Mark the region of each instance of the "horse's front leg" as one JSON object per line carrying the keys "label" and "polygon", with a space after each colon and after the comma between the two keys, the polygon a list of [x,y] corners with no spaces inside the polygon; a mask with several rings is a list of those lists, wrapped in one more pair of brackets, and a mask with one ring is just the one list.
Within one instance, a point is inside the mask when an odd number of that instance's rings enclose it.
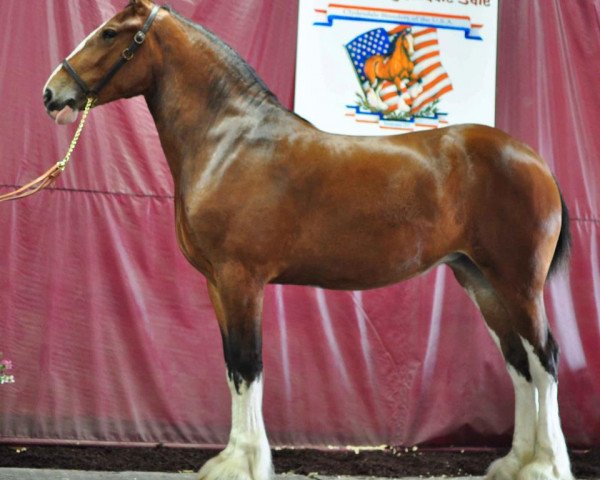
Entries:
{"label": "horse's front leg", "polygon": [[263,375],[262,377],[261,332],[261,317],[263,290],[263,284],[255,280],[242,269],[231,268],[219,275],[216,285],[209,284],[209,293],[217,315],[222,335],[228,382],[232,398],[232,423],[229,442],[226,448],[217,456],[208,461],[199,472],[201,480],[267,480],[272,474],[271,453],[265,430],[262,413]]}

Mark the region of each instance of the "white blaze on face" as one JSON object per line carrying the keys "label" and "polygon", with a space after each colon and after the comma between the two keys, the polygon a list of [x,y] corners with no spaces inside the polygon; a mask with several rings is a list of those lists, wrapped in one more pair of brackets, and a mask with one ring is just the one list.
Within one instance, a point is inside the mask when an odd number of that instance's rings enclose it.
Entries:
{"label": "white blaze on face", "polygon": [[62,64],[59,64],[52,73],[48,79],[46,83],[43,88],[42,95],[44,95],[51,81],[54,77],[60,70],[62,68]]}
{"label": "white blaze on face", "polygon": [[[108,21],[106,21],[93,31],[83,40],[80,43],[66,58],[68,60],[72,59],[74,56],[82,50],[90,39],[108,23]],[[43,88],[43,93],[45,92],[54,76],[59,72],[62,67],[62,61],[55,69],[50,76],[47,81]]]}
{"label": "white blaze on face", "polygon": [[69,55],[67,58],[67,60],[71,59],[73,57],[80,51],[84,48],[87,42],[99,31],[104,28],[104,26],[109,22],[107,21],[103,23],[86,37]]}
{"label": "white blaze on face", "polygon": [[409,55],[412,56],[414,55],[414,38],[412,34],[407,34],[406,36],[407,42],[409,46],[408,51]]}

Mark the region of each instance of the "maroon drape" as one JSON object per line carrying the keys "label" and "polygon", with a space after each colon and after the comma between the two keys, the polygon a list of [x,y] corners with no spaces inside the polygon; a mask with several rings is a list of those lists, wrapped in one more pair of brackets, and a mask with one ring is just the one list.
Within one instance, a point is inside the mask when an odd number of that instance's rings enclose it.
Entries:
{"label": "maroon drape", "polygon": [[[55,188],[26,200],[0,205],[0,351],[13,361],[16,384],[0,386],[0,441],[14,439],[221,444],[227,440],[230,413],[220,339],[203,278],[183,259],[175,243],[171,178],[143,98],[113,103],[94,111],[72,163]],[[512,427],[513,396],[504,365],[478,313],[444,266],[404,284],[362,293],[273,286],[268,289],[265,302],[265,418],[272,443],[290,445],[448,443],[478,445],[505,442]],[[560,402],[565,433],[571,445],[600,444],[600,326],[599,211],[600,93],[596,86],[600,73],[598,1],[502,0],[500,10],[497,126],[536,147],[553,167],[572,214],[573,256],[570,270],[553,280],[547,290],[547,310],[563,355],[560,372]],[[64,154],[74,127],[57,128],[43,112],[41,89],[53,68],[87,33],[125,4],[125,0],[3,0],[0,21],[0,91],[3,97],[0,118],[0,192],[32,179]],[[172,0],[175,9],[210,28],[241,53],[289,108],[293,92],[297,4],[289,0]]]}

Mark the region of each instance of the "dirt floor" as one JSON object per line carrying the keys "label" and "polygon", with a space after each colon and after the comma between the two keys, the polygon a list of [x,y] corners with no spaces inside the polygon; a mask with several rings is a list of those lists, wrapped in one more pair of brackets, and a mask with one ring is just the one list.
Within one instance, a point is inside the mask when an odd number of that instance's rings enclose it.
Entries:
{"label": "dirt floor", "polygon": [[[506,450],[446,450],[410,449],[389,447],[381,451],[369,451],[309,450],[297,449],[273,450],[276,473],[285,473],[335,475],[361,475],[390,477],[413,476],[445,476],[483,475],[488,465],[496,458],[504,454]],[[150,448],[100,447],[29,446],[0,445],[0,467],[46,468],[108,471],[153,471],[174,472],[197,471],[206,460],[215,454],[214,450],[156,447]],[[578,450],[571,452],[573,471],[576,478],[600,478],[600,447],[589,450]]]}

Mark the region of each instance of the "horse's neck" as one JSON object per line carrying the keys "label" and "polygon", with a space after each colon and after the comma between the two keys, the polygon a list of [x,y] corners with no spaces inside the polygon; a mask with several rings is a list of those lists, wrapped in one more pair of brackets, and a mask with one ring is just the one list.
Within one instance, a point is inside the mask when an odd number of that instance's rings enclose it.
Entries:
{"label": "horse's neck", "polygon": [[395,51],[394,52],[394,56],[401,56],[399,55],[405,56],[406,54],[406,50],[403,44],[404,39],[402,38],[404,37],[398,37],[396,41]]}
{"label": "horse's neck", "polygon": [[169,18],[162,27],[159,40],[161,52],[160,65],[156,66],[154,87],[146,96],[147,103],[155,121],[162,145],[176,184],[187,161],[200,164],[210,156],[211,148],[216,148],[214,140],[210,134],[211,127],[229,120],[256,117],[263,103],[274,103],[271,94],[239,70],[240,66],[227,62],[227,55],[222,46],[213,42],[205,33],[174,18]]}

